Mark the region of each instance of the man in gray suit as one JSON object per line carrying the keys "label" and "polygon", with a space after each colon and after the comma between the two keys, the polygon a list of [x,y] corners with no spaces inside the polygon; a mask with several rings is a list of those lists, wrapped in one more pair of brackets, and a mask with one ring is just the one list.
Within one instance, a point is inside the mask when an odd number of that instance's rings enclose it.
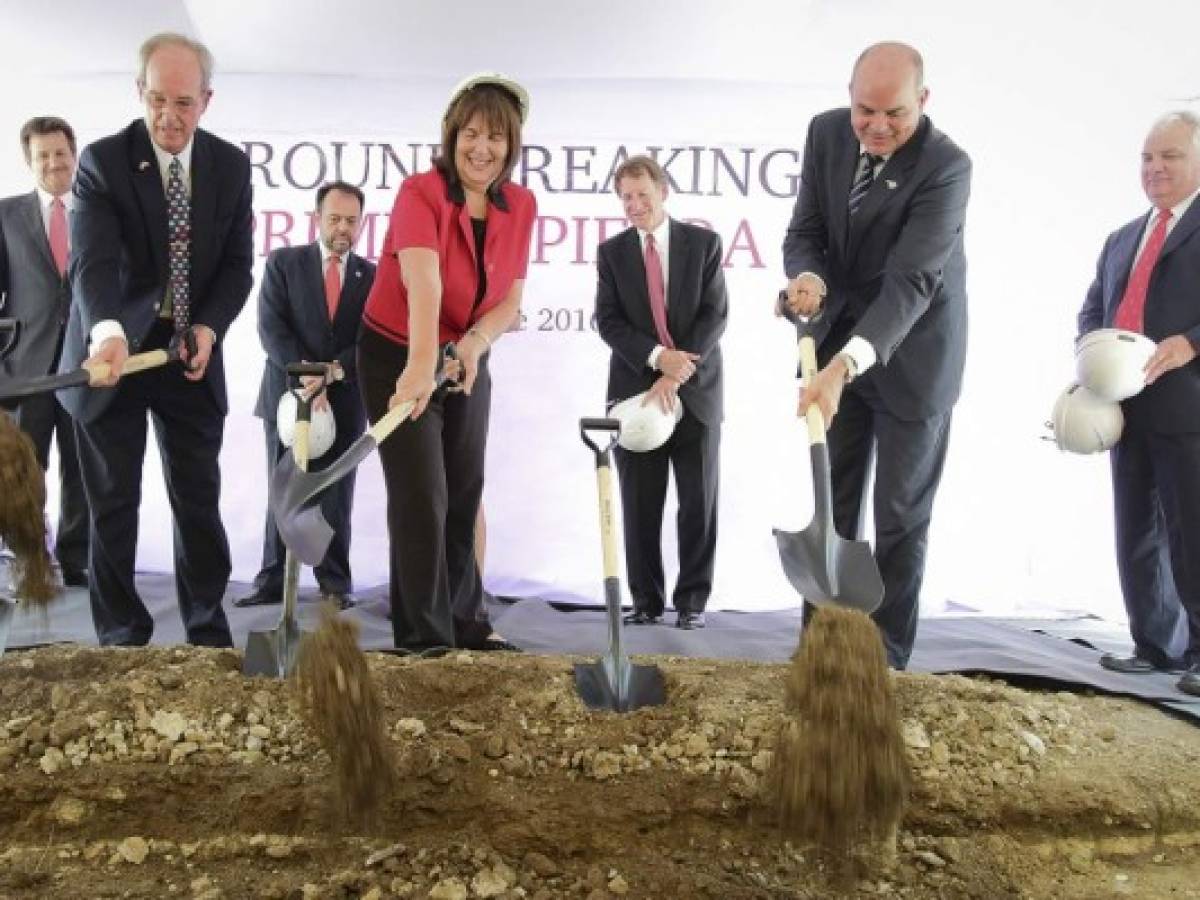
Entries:
{"label": "man in gray suit", "polygon": [[[310,466],[317,471],[339,457],[365,430],[367,414],[357,386],[356,349],[363,308],[375,278],[375,265],[352,252],[361,226],[364,196],[358,187],[340,181],[324,184],[315,197],[320,240],[304,246],[273,250],[265,267],[258,303],[258,331],[267,356],[255,412],[264,422],[269,475],[285,452],[277,433],[276,408],[287,387],[286,365],[298,362],[325,363],[328,373],[328,388],[315,405],[331,408],[337,430],[333,446]],[[314,570],[323,599],[344,609],[352,604],[349,553],[355,476],[352,471],[325,492],[321,501],[322,512],[335,534],[324,560]],[[262,563],[252,593],[235,601],[237,607],[281,602],[284,573],[284,547],[271,514],[267,512]]]}
{"label": "man in gray suit", "polygon": [[1200,364],[1196,359],[1200,340],[1200,207],[1200,117],[1188,111],[1163,116],[1151,129],[1142,152],[1142,183],[1152,208],[1112,234],[1105,243],[1094,279],[1078,318],[1080,336],[1100,327],[1117,327],[1140,332],[1158,343],[1145,368],[1147,385],[1138,395],[1122,402],[1125,424],[1121,440],[1111,451],[1118,570],[1134,645],[1133,656],[1103,655],[1099,664],[1121,673],[1185,668],[1178,689],[1200,697]]}
{"label": "man in gray suit", "polygon": [[966,347],[966,300],[963,231],[971,177],[970,159],[922,113],[928,96],[920,53],[905,44],[883,43],[867,48],[855,63],[850,86],[851,107],[824,112],[810,121],[799,192],[783,247],[788,286],[787,305],[793,314],[810,315],[824,302],[825,309],[816,327],[820,372],[801,393],[800,412],[816,401],[829,424],[835,525],[844,537],[858,538],[862,527],[871,466],[875,463],[874,494],[875,553],[886,589],[883,602],[874,615],[892,667],[906,668],[915,638],[929,524],[947,450],[952,410],[960,392]]}
{"label": "man in gray suit", "polygon": [[[14,349],[0,361],[0,370],[6,378],[27,378],[56,371],[70,305],[70,284],[65,275],[69,248],[69,216],[73,202],[70,191],[76,164],[76,142],[73,128],[61,118],[47,116],[30,119],[21,129],[20,138],[25,160],[36,180],[33,192],[0,200],[0,285],[4,315],[20,322],[20,335]],[[60,511],[54,551],[66,586],[87,585],[88,513],[71,418],[52,392],[22,399],[16,409],[16,423],[30,436],[43,471],[47,468],[52,436],[57,438],[60,476]]]}

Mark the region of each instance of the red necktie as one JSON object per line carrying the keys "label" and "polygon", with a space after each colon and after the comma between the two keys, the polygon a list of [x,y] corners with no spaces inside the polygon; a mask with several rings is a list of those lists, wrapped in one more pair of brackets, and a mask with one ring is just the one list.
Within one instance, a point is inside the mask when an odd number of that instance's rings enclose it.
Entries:
{"label": "red necktie", "polygon": [[646,237],[644,257],[652,317],[659,340],[660,345],[668,349],[674,349],[675,346],[667,328],[667,319],[663,268],[653,235],[648,233]]}
{"label": "red necktie", "polygon": [[60,197],[54,197],[51,202],[49,225],[49,241],[52,255],[60,275],[65,274],[69,250],[68,243],[68,228],[65,207]]}
{"label": "red necktie", "polygon": [[1165,209],[1160,211],[1157,221],[1132,271],[1125,292],[1116,312],[1113,323],[1114,327],[1130,331],[1144,332],[1144,312],[1150,278],[1165,241],[1168,222],[1172,215],[1171,210]]}
{"label": "red necktie", "polygon": [[338,255],[332,253],[328,258],[327,267],[325,273],[325,293],[329,318],[332,323],[336,314],[341,291],[341,284]]}

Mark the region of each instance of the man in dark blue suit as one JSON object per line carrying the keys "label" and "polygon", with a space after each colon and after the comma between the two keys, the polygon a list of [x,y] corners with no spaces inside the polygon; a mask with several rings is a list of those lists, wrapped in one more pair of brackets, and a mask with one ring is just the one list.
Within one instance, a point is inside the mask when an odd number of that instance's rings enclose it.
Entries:
{"label": "man in dark blue suit", "polygon": [[647,401],[669,411],[682,401],[684,414],[664,446],[645,452],[615,451],[621,490],[628,578],[635,609],[625,620],[638,626],[659,623],[665,607],[665,583],[661,547],[662,524],[669,469],[673,468],[679,501],[678,524],[679,574],[672,594],[678,628],[689,630],[706,626],[704,613],[712,588],[716,547],[720,431],[723,414],[723,373],[719,341],[727,323],[728,307],[720,238],[712,231],[671,219],[666,213],[667,177],[659,164],[647,156],[633,156],[616,169],[613,182],[631,227],[599,245],[596,314],[599,334],[612,350],[607,392],[610,404],[647,391]]}
{"label": "man in dark blue suit", "polygon": [[1102,666],[1125,673],[1185,668],[1178,687],[1200,697],[1200,363],[1196,360],[1200,339],[1200,179],[1200,117],[1190,111],[1167,114],[1153,125],[1142,152],[1142,183],[1153,209],[1114,232],[1105,243],[1095,277],[1078,318],[1080,336],[1100,327],[1118,327],[1141,332],[1158,344],[1145,369],[1147,386],[1138,395],[1122,402],[1125,424],[1121,439],[1111,452],[1118,570],[1134,646],[1133,656],[1103,655]]}
{"label": "man in dark blue suit", "polygon": [[905,44],[883,43],[865,49],[855,64],[850,85],[851,106],[822,113],[811,120],[805,148],[800,189],[783,247],[790,310],[808,316],[824,301],[826,308],[817,331],[819,373],[801,394],[800,412],[816,401],[828,422],[835,524],[844,538],[857,539],[862,531],[871,469],[874,464],[875,554],[886,590],[882,604],[874,614],[892,667],[905,669],[915,640],[929,526],[947,450],[952,411],[960,393],[965,357],[967,321],[963,233],[971,176],[971,160],[922,113],[928,96],[920,53]]}
{"label": "man in dark blue suit", "polygon": [[[337,459],[366,429],[366,413],[356,383],[356,343],[364,305],[374,280],[376,266],[352,252],[362,220],[364,195],[357,187],[341,181],[323,185],[317,192],[318,241],[305,246],[275,249],[267,261],[258,301],[258,331],[267,356],[255,412],[264,421],[269,475],[285,451],[277,432],[276,409],[287,387],[286,365],[297,362],[325,363],[328,387],[314,405],[332,410],[336,428],[336,440],[328,451],[309,465],[314,471]],[[349,557],[354,479],[353,471],[327,490],[321,501],[323,514],[335,533],[324,560],[314,569],[323,599],[345,608],[351,605],[352,582]],[[281,602],[284,573],[284,548],[270,512],[266,522],[262,567],[255,579],[253,593],[234,602],[239,606]]]}
{"label": "man in dark blue suit", "polygon": [[[74,189],[73,248],[70,269],[74,298],[60,368],[74,371],[87,357],[113,366],[105,389],[83,388],[64,392],[63,401],[76,420],[81,462],[91,512],[90,599],[99,641],[105,645],[140,645],[149,642],[154,624],[133,583],[147,414],[153,419],[175,523],[175,572],[178,603],[190,644],[233,646],[222,602],[230,571],[230,552],[219,512],[220,474],[218,463],[227,404],[220,342],[246,301],[252,282],[252,211],[249,161],[241,149],[197,128],[211,98],[212,57],[204,46],[178,34],[159,34],[142,44],[137,85],[146,115],[118,133],[88,146],[81,155]],[[167,346],[189,332],[195,339],[195,352],[183,351],[186,369],[173,365],[116,381],[129,354]]]}

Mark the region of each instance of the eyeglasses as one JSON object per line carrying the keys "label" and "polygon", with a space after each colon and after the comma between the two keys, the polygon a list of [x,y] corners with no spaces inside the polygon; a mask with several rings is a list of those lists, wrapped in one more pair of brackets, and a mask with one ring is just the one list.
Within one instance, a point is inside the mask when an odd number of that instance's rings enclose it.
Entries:
{"label": "eyeglasses", "polygon": [[155,91],[143,90],[143,97],[149,108],[158,113],[169,106],[171,110],[180,115],[187,115],[193,112],[199,105],[200,99],[189,96],[170,98],[159,92]]}

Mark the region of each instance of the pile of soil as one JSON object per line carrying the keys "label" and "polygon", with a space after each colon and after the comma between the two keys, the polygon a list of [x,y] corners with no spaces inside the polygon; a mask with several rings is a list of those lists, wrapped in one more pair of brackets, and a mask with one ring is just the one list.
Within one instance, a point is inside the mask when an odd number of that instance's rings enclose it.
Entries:
{"label": "pile of soil", "polygon": [[[829,876],[810,849],[782,839],[762,790],[781,720],[787,665],[656,658],[667,678],[668,705],[625,715],[591,712],[578,701],[568,658],[461,653],[433,661],[369,656],[397,769],[396,783],[371,826],[343,824],[329,759],[303,724],[294,690],[284,682],[242,676],[240,653],[184,647],[114,650],[61,646],[9,653],[0,660],[0,897],[363,898],[816,898],[833,896]],[[895,858],[845,888],[854,897],[1039,898],[1200,898],[1200,735],[1194,726],[1136,702],[1066,693],[1033,693],[983,679],[903,674],[893,677],[913,778]]]}

